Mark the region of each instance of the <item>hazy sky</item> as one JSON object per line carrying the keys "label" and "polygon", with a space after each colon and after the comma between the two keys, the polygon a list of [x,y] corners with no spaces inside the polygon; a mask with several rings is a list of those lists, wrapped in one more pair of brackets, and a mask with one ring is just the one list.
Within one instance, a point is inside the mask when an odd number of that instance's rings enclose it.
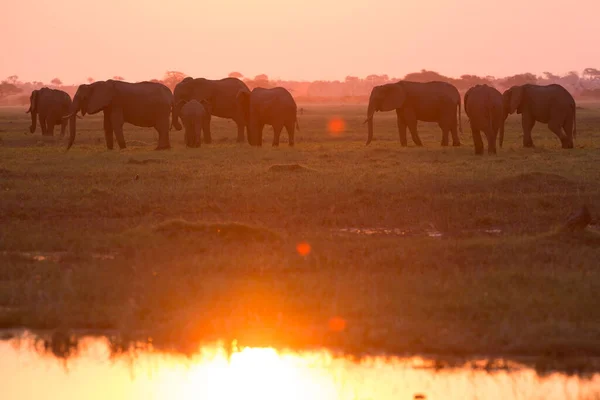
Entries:
{"label": "hazy sky", "polygon": [[284,79],[343,79],[347,75],[365,76],[374,73],[399,77],[426,68],[454,77],[464,73],[501,76],[522,72],[540,73],[544,71],[559,73],[591,67],[600,67],[600,0],[551,1],[545,0],[360,0],[333,1],[329,0],[109,0],[94,2],[75,0],[15,0],[3,4],[0,28],[3,54],[0,64],[0,79],[16,73],[23,80],[49,81],[57,76],[67,83],[81,83],[88,77],[104,80],[118,74],[130,81],[161,78],[166,70],[178,70],[195,77],[220,78],[235,70],[252,77],[260,73]]}

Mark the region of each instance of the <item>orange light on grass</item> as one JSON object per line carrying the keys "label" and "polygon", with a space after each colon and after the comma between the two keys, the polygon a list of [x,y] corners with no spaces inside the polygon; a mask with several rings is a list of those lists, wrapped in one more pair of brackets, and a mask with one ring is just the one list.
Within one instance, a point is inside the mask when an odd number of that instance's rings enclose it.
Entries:
{"label": "orange light on grass", "polygon": [[311,247],[308,243],[304,242],[302,242],[297,244],[296,249],[299,255],[304,256],[308,255],[311,251]]}
{"label": "orange light on grass", "polygon": [[329,320],[328,326],[329,324],[329,330],[336,332],[340,332],[346,329],[346,320],[340,317],[334,317]]}
{"label": "orange light on grass", "polygon": [[346,123],[345,122],[342,118],[338,117],[332,117],[328,122],[327,128],[329,133],[333,136],[338,136],[344,131],[346,127]]}

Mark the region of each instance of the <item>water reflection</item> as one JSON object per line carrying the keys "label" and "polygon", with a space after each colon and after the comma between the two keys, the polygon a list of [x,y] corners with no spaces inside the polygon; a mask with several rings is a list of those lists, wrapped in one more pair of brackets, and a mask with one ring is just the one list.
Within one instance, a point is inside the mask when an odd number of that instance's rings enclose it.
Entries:
{"label": "water reflection", "polygon": [[188,357],[158,353],[149,349],[112,357],[108,340],[99,338],[85,338],[78,341],[79,353],[65,361],[34,349],[35,340],[27,338],[0,341],[0,375],[2,379],[1,391],[6,399],[221,399],[315,399],[339,400],[362,399],[411,399],[421,397],[432,399],[600,399],[600,376],[596,375],[589,378],[551,374],[541,377],[530,369],[516,365],[507,370],[486,371],[482,369],[436,369],[422,368],[424,361],[419,359],[369,358],[357,362],[348,358],[336,357],[326,351],[299,353],[279,351],[269,348],[237,348],[231,353],[223,346],[216,345],[202,348],[194,355]]}
{"label": "water reflection", "polygon": [[426,229],[412,228],[407,228],[403,229],[397,228],[379,228],[375,227],[367,228],[362,228],[351,227],[345,228],[336,229],[335,232],[343,234],[363,235],[368,236],[378,235],[408,237],[421,236],[433,238],[441,238],[449,236],[475,236],[479,235],[498,236],[502,234],[502,230],[498,228],[480,229],[464,230],[450,233],[448,232],[444,233],[433,228]]}

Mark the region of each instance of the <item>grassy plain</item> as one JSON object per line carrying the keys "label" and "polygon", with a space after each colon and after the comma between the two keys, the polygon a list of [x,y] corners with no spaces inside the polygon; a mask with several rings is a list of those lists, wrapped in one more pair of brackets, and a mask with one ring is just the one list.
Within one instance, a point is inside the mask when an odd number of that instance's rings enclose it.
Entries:
{"label": "grassy plain", "polygon": [[[513,115],[508,120],[505,147],[495,156],[475,156],[465,115],[461,148],[440,147],[441,133],[435,124],[419,123],[423,148],[400,148],[393,112],[375,115],[375,141],[366,148],[365,106],[304,106],[295,148],[288,148],[285,133],[280,148],[272,148],[270,127],[262,149],[235,143],[235,125],[225,119],[213,119],[213,144],[192,150],[183,147],[183,132],[171,132],[172,151],[155,152],[156,131],[125,125],[127,150],[106,151],[100,115],[78,120],[79,134],[72,149],[65,153],[65,140],[26,133],[29,122],[23,108],[0,109],[0,328],[107,330],[120,337],[151,337],[163,347],[181,348],[201,340],[236,338],[240,344],[301,346],[326,345],[353,352],[374,351],[471,355],[523,355],[557,357],[600,354],[600,236],[592,229],[574,235],[556,231],[570,212],[587,203],[595,217],[600,201],[600,104],[581,104],[575,150],[562,150],[557,138],[541,124],[534,129],[535,150],[521,147],[520,121]],[[357,234],[347,228],[413,229],[413,234]],[[328,119],[337,116],[345,121],[345,130],[337,135],[328,131]],[[286,169],[285,164],[297,164],[304,168]]]}

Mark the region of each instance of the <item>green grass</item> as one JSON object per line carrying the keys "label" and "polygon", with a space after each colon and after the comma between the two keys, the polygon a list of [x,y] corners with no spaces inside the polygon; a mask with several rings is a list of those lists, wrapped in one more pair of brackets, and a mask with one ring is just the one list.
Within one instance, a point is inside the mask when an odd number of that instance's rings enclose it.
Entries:
{"label": "green grass", "polygon": [[[204,340],[237,338],[240,343],[295,346],[327,345],[353,352],[375,351],[463,355],[544,356],[555,358],[583,355],[600,355],[600,268],[600,234],[592,229],[576,234],[557,233],[568,213],[587,203],[595,217],[600,199],[600,105],[583,103],[578,115],[576,149],[563,151],[557,138],[541,124],[534,129],[535,150],[521,147],[520,119],[509,117],[505,145],[496,156],[475,156],[465,115],[461,148],[440,147],[441,133],[435,124],[418,123],[425,148],[400,148],[393,112],[375,115],[375,142],[366,147],[365,106],[304,106],[295,148],[288,148],[285,133],[279,148],[271,148],[272,131],[268,128],[262,149],[235,143],[235,125],[227,120],[213,119],[213,144],[195,150],[183,147],[183,132],[171,132],[172,151],[155,152],[156,131],[125,125],[126,150],[106,151],[100,116],[88,116],[78,121],[79,133],[73,148],[65,154],[66,140],[25,133],[29,122],[23,108],[0,108],[0,327],[108,330],[126,335],[146,335],[167,348]],[[443,237],[359,235],[339,231],[345,228],[393,228],[441,231]],[[329,117],[343,117],[347,129],[336,137],[326,132]],[[338,315],[348,322],[343,332],[329,331],[328,320]],[[295,250],[298,243],[309,242],[312,251],[304,257]],[[45,261],[36,261],[23,252],[46,254]],[[499,236],[484,232],[490,228],[502,231]]]}

